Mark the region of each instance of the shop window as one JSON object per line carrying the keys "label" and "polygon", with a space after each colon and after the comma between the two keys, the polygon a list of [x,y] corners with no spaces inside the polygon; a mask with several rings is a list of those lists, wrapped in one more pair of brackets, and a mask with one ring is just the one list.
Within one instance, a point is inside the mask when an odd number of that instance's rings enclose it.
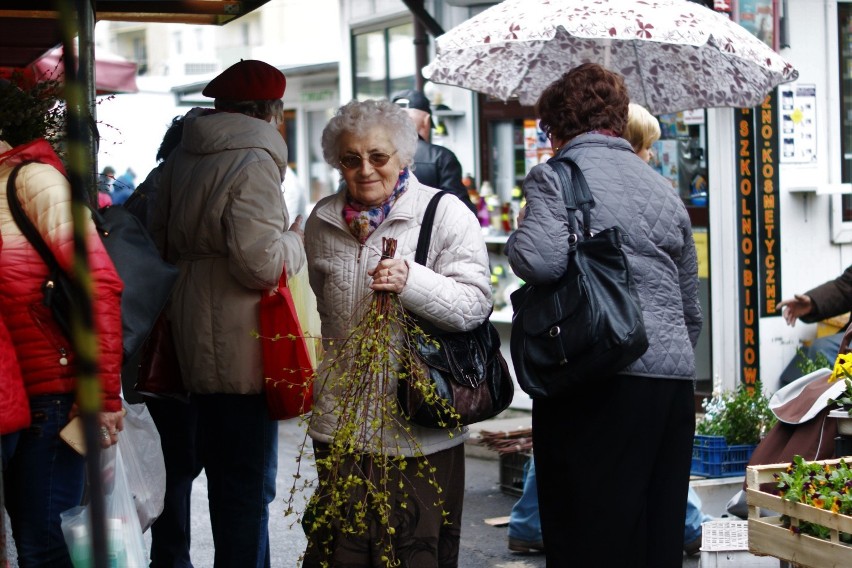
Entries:
{"label": "shop window", "polygon": [[[841,154],[843,158],[841,164],[842,183],[852,183],[852,5],[845,3],[838,3],[838,14],[840,57],[840,89],[841,113]],[[852,194],[832,196],[832,241],[838,243],[852,242]]]}
{"label": "shop window", "polygon": [[661,129],[661,139],[653,144],[650,165],[668,180],[687,206],[692,207],[706,207],[708,202],[708,177],[706,147],[707,149],[705,110],[696,110],[662,115],[658,117]]}
{"label": "shop window", "polygon": [[308,146],[309,190],[309,203],[315,203],[324,197],[333,194],[337,189],[339,182],[339,175],[337,171],[326,163],[323,157],[321,145],[321,135],[324,128],[333,115],[334,109],[325,109],[321,110],[306,112],[306,122]]}
{"label": "shop window", "polygon": [[371,98],[389,98],[393,92],[403,89],[415,88],[415,57],[413,24],[405,23],[353,34],[353,73],[354,97],[359,100]]}

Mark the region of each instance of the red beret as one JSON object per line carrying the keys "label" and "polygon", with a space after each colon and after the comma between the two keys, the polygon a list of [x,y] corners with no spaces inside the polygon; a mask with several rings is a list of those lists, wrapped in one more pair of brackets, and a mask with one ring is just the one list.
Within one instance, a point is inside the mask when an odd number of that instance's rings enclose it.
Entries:
{"label": "red beret", "polygon": [[280,70],[264,62],[256,60],[242,60],[224,71],[209,82],[202,92],[202,95],[216,99],[223,99],[236,101],[269,100],[282,99],[286,85],[286,78]]}

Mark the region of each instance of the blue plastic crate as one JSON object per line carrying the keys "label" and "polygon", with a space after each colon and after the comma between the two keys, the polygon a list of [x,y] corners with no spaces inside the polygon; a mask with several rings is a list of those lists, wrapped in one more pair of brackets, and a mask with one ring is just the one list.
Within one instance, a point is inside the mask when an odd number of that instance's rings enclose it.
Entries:
{"label": "blue plastic crate", "polygon": [[691,470],[692,475],[707,477],[731,477],[745,474],[747,463],[757,445],[727,445],[723,436],[695,435],[694,440]]}

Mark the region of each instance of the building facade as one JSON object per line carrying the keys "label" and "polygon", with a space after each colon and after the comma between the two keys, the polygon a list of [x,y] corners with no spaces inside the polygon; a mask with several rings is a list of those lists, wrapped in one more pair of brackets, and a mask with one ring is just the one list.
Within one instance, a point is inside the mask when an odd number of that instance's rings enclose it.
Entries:
{"label": "building facade", "polygon": [[[701,291],[706,323],[697,352],[699,388],[704,391],[733,389],[739,382],[762,381],[767,391],[777,390],[779,376],[801,343],[816,337],[818,325],[787,326],[773,304],[838,276],[852,261],[852,164],[852,79],[852,3],[834,0],[756,0],[733,3],[715,1],[714,5],[771,44],[800,71],[797,82],[781,86],[761,109],[701,109],[659,117],[665,134],[658,145],[656,166],[680,193],[692,218],[701,264]],[[513,191],[530,167],[528,138],[536,132],[532,109],[490,100],[465,90],[426,83],[425,92],[451,109],[443,142],[456,153],[479,187],[487,181],[502,202],[511,202]],[[415,60],[412,3],[399,0],[341,0],[341,14],[348,36],[341,59],[341,100],[367,96],[386,96],[398,87],[415,85],[417,69],[406,70],[402,62]],[[471,0],[435,0],[422,5],[447,30],[491,5]],[[495,262],[500,262],[501,235],[489,234]],[[411,40],[407,54],[396,49]],[[509,314],[497,311],[497,319],[505,319]]]}
{"label": "building facade", "polygon": [[[700,109],[659,117],[664,135],[658,146],[655,166],[682,196],[693,221],[701,266],[701,291],[706,323],[697,352],[699,391],[723,390],[760,379],[769,392],[777,390],[779,376],[802,342],[816,337],[817,325],[787,326],[773,304],[838,276],[852,261],[852,2],[841,0],[742,0],[713,3],[769,42],[800,71],[797,82],[781,86],[763,106],[753,109]],[[287,76],[288,139],[294,168],[313,202],[336,189],[336,174],[320,159],[319,134],[336,107],[354,98],[385,97],[400,89],[422,87],[436,108],[433,141],[453,149],[477,189],[485,190],[492,205],[512,207],[526,172],[547,149],[538,144],[533,108],[496,101],[464,89],[423,82],[419,69],[434,54],[434,37],[422,31],[431,27],[414,15],[422,10],[446,31],[493,4],[472,0],[319,0],[307,4],[298,0],[272,0],[268,5],[219,29],[159,24],[144,26],[110,23],[106,48],[138,62],[148,76],[169,77],[181,105],[199,103],[198,92],[212,75],[241,58],[258,58],[283,68]],[[499,224],[486,231],[491,252],[498,309],[495,314],[507,346],[510,315],[505,296],[517,285],[501,252],[506,236]]]}

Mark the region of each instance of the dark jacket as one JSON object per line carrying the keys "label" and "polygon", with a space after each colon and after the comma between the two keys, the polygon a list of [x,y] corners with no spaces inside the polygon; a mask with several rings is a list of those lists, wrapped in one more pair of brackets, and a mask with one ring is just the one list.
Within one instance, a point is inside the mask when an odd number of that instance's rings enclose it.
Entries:
{"label": "dark jacket", "polygon": [[447,191],[456,195],[472,212],[476,213],[476,209],[470,200],[467,190],[462,183],[462,167],[453,152],[444,147],[430,143],[419,137],[418,140],[412,170],[419,181],[424,185]]}
{"label": "dark jacket", "polygon": [[852,310],[852,266],[848,266],[840,276],[833,280],[824,283],[804,293],[812,299],[812,311],[808,314],[799,318],[806,323],[812,323],[836,316]]}

